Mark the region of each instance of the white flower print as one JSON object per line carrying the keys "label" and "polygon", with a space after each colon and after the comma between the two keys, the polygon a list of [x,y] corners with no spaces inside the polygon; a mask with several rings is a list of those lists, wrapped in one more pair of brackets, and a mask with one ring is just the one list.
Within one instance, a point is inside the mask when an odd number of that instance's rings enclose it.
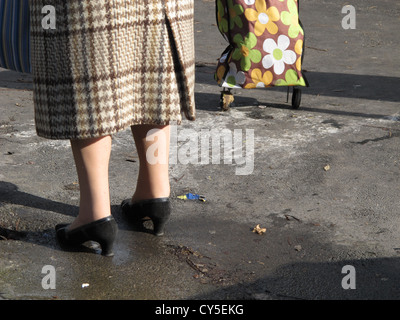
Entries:
{"label": "white flower print", "polygon": [[245,4],[249,5],[253,5],[255,2],[255,0],[244,0]]}
{"label": "white flower print", "polygon": [[224,87],[231,88],[241,88],[241,86],[245,81],[245,76],[244,72],[240,71],[238,72],[236,65],[234,63],[230,63],[229,66],[229,70],[225,78],[224,82],[222,86]]}
{"label": "white flower print", "polygon": [[285,64],[294,64],[296,61],[296,56],[295,52],[291,50],[287,50],[290,44],[290,39],[284,35],[280,35],[278,39],[277,43],[272,39],[268,39],[264,41],[263,46],[263,50],[268,53],[262,60],[263,68],[268,69],[274,66],[274,72],[276,75],[280,75],[284,72],[285,68]]}

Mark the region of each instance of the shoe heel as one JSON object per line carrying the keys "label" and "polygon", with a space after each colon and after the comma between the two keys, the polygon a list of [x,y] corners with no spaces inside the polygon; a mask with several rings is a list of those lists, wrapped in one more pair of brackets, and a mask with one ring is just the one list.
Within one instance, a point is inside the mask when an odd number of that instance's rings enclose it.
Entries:
{"label": "shoe heel", "polygon": [[154,199],[143,200],[132,204],[129,199],[125,200],[121,203],[121,208],[127,219],[134,224],[143,227],[143,222],[149,218],[153,224],[153,235],[160,236],[164,234],[164,228],[166,223],[169,219],[171,211],[171,206],[169,198],[156,198]]}
{"label": "shoe heel", "polygon": [[110,257],[114,255],[113,249],[115,240],[118,232],[118,228],[116,222],[112,220],[102,226],[102,228],[99,228],[96,233],[98,233],[93,237],[93,241],[95,241],[99,243],[101,247],[102,250],[101,255]]}
{"label": "shoe heel", "polygon": [[101,247],[102,251],[101,250],[101,255],[108,257],[110,257],[114,256],[113,248],[114,246],[114,240],[112,241],[99,241],[99,243]]}
{"label": "shoe heel", "polygon": [[164,233],[164,228],[168,219],[169,218],[155,218],[151,221],[153,221],[153,231],[156,236],[162,236]]}
{"label": "shoe heel", "polygon": [[153,223],[153,231],[154,235],[158,236],[162,236],[164,233],[164,228],[166,224],[169,219],[171,209],[169,200],[165,202],[155,203],[149,208],[151,213],[149,216],[151,219]]}

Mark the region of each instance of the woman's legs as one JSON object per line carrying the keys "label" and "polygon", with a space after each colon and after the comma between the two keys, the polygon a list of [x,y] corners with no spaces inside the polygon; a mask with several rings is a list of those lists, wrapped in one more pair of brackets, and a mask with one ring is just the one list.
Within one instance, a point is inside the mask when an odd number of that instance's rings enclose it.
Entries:
{"label": "woman's legs", "polygon": [[[170,193],[169,172],[169,160],[170,130],[170,126],[166,125],[162,126],[158,125],[136,125],[131,127],[135,142],[140,164],[136,190],[132,198],[132,201],[137,201],[147,199],[169,197]],[[153,131],[149,133],[150,130],[154,130]]]}
{"label": "woman's legs", "polygon": [[[111,136],[104,136],[106,137],[77,140],[71,140],[71,145],[77,171],[80,189],[80,194],[79,215],[69,227],[70,230],[80,226],[106,217],[111,215],[108,169],[111,151]],[[136,125],[131,127],[135,142],[139,158],[140,164],[136,190],[132,198],[133,202],[146,199],[169,197],[170,193],[169,174],[169,156],[170,126],[146,125]],[[148,131],[155,129],[152,133],[148,135]]]}
{"label": "woman's legs", "polygon": [[111,150],[111,135],[99,138],[93,138],[81,140],[71,140],[71,144],[79,181],[80,191],[79,215],[69,227],[70,230],[82,225],[104,218],[111,215],[110,199],[108,173]]}

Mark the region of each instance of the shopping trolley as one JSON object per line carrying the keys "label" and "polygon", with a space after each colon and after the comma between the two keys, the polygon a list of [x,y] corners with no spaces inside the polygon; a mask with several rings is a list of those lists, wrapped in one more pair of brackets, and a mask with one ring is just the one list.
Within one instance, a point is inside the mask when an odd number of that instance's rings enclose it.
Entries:
{"label": "shopping trolley", "polygon": [[220,99],[220,105],[223,110],[228,110],[234,99],[232,89],[249,89],[275,87],[287,87],[287,102],[289,98],[289,88],[293,87],[292,100],[292,108],[299,109],[301,102],[301,87],[309,86],[308,81],[302,71],[302,67],[304,52],[304,30],[299,18],[299,0],[215,0],[217,26],[224,38],[228,41],[229,45],[220,56],[215,74],[215,80],[223,88]]}

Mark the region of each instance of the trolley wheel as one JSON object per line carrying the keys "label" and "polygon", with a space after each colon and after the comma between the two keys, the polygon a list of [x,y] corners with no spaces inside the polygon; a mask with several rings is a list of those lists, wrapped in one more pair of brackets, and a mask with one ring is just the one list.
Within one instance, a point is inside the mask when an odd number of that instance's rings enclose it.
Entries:
{"label": "trolley wheel", "polygon": [[292,104],[292,108],[294,109],[298,109],[300,107],[301,101],[301,93],[302,95],[301,89],[293,87]]}
{"label": "trolley wheel", "polygon": [[228,111],[230,107],[230,106],[234,101],[234,97],[232,93],[227,91],[223,91],[222,93],[221,91],[220,102],[220,106],[223,111]]}

